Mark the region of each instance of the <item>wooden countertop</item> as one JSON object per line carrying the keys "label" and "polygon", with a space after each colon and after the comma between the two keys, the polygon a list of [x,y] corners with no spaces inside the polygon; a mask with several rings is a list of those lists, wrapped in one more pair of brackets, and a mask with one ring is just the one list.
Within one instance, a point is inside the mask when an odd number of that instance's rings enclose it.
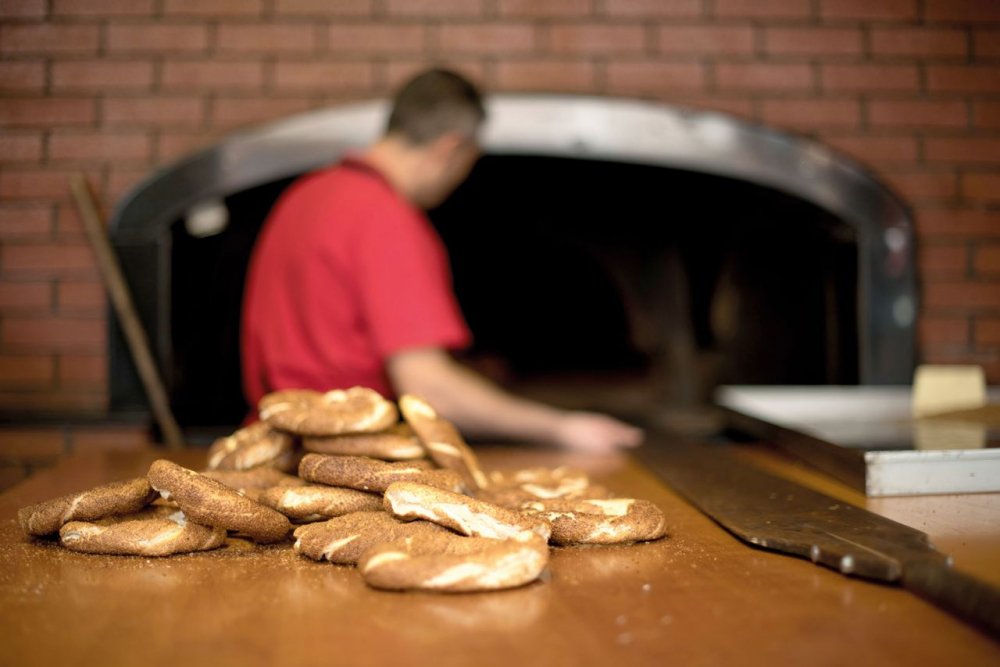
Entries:
{"label": "wooden countertop", "polygon": [[[488,448],[481,456],[489,469],[565,464],[585,467],[618,494],[650,499],[668,514],[672,534],[662,541],[628,547],[554,549],[549,580],[511,591],[466,595],[398,594],[369,590],[353,569],[298,558],[288,543],[261,548],[233,538],[219,551],[160,559],[82,555],[63,550],[52,541],[25,538],[13,519],[19,506],[105,482],[141,475],[161,451],[75,456],[0,495],[0,612],[2,665],[98,664],[193,666],[230,664],[363,665],[664,665],[772,664],[1000,665],[1000,645],[901,589],[847,578],[809,562],[747,547],[691,507],[625,454],[596,458],[522,449]],[[1000,494],[871,500],[871,509],[928,532],[941,549],[954,553],[957,566],[996,582],[1000,574]],[[741,458],[848,501],[865,505],[860,495],[758,447],[740,447]],[[201,467],[205,450],[187,450],[166,457],[192,467]]]}

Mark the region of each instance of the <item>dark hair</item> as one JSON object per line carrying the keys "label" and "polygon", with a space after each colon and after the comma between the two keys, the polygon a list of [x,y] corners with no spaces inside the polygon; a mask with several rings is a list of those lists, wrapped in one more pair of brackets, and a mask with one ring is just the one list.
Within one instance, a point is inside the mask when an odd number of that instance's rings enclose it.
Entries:
{"label": "dark hair", "polygon": [[477,127],[485,118],[485,111],[481,94],[471,82],[457,73],[442,69],[430,69],[416,76],[403,86],[396,94],[386,133],[403,137],[412,144],[419,145],[432,141],[450,131],[466,132],[471,136]]}

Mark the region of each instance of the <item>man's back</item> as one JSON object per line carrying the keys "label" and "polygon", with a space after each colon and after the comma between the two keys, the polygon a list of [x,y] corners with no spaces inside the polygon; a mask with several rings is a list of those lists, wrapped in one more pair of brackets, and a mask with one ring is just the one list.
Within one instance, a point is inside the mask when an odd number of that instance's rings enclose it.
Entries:
{"label": "man's back", "polygon": [[469,335],[452,293],[446,254],[442,244],[423,214],[395,192],[384,178],[363,162],[349,158],[342,165],[312,173],[296,181],[278,200],[262,230],[251,260],[243,303],[241,348],[245,394],[252,407],[265,392],[286,388],[309,388],[321,391],[358,385],[370,387],[390,397],[393,393],[385,371],[385,358],[403,349],[425,345],[460,347],[468,343]]}

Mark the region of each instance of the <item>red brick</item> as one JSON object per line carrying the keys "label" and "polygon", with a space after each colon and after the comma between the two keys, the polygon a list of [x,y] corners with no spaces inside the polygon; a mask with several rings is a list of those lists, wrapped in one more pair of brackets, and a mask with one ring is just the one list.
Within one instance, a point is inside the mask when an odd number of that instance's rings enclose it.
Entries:
{"label": "red brick", "polygon": [[45,54],[96,53],[98,48],[99,28],[95,25],[44,24],[11,24],[0,26],[0,52],[8,54],[21,54],[34,53]]}
{"label": "red brick", "polygon": [[263,89],[263,62],[227,61],[219,61],[177,62],[163,63],[161,85],[165,89],[200,90],[249,90],[258,91]]}
{"label": "red brick", "polygon": [[659,52],[669,54],[749,54],[755,51],[755,41],[754,28],[747,26],[660,26],[656,34],[656,47]]}
{"label": "red brick", "polygon": [[153,12],[153,0],[53,0],[53,16],[64,16],[87,17],[101,19],[114,16],[151,16]]}
{"label": "red brick", "polygon": [[153,80],[153,68],[151,62],[133,61],[58,61],[52,64],[52,87],[54,91],[71,90],[90,90],[97,91],[130,89],[135,90],[150,90]]}
{"label": "red brick", "polygon": [[926,0],[925,19],[929,21],[989,22],[1000,22],[1000,4],[993,0]]}
{"label": "red brick", "polygon": [[922,245],[919,250],[918,263],[920,273],[925,276],[931,274],[939,275],[948,274],[959,277],[967,272],[969,251],[965,245],[947,246],[934,246]]}
{"label": "red brick", "polygon": [[106,27],[106,46],[110,52],[151,52],[162,53],[185,52],[205,52],[208,42],[208,30],[205,25],[137,24],[111,24]]}
{"label": "red brick", "polygon": [[974,34],[974,52],[977,57],[1000,57],[1000,30],[976,30]]}
{"label": "red brick", "polygon": [[386,0],[386,13],[393,17],[427,17],[431,18],[452,17],[482,17],[484,12],[484,0]]}
{"label": "red brick", "polygon": [[17,245],[5,244],[0,250],[0,269],[5,273],[16,271],[42,273],[54,275],[70,272],[92,271],[96,266],[91,249],[86,245],[21,244]]}
{"label": "red brick", "polygon": [[0,91],[41,91],[45,84],[45,66],[43,62],[29,61],[9,61],[0,63]]}
{"label": "red brick", "polygon": [[486,77],[485,68],[483,62],[476,60],[451,61],[445,62],[421,61],[406,60],[404,61],[392,61],[387,64],[386,73],[386,85],[393,90],[407,81],[416,74],[432,66],[444,67],[457,72],[469,78],[474,82],[483,82]]}
{"label": "red brick", "polygon": [[813,88],[814,84],[813,68],[804,64],[776,64],[755,62],[753,63],[718,63],[715,68],[715,84],[719,89],[752,90],[805,90]]}
{"label": "red brick", "polygon": [[94,100],[75,98],[50,98],[48,99],[4,99],[0,107],[0,126],[17,127],[92,125],[96,117]]}
{"label": "red brick", "polygon": [[860,107],[857,101],[850,100],[766,100],[761,104],[762,118],[765,122],[796,128],[829,127],[856,127],[860,122]]}
{"label": "red brick", "polygon": [[72,450],[76,452],[99,451],[135,451],[151,446],[152,442],[152,435],[146,428],[129,426],[128,427],[74,428],[71,433]]}
{"label": "red brick", "polygon": [[536,38],[534,26],[526,25],[446,25],[441,26],[439,37],[440,48],[446,52],[497,53],[529,53],[535,49]]}
{"label": "red brick", "polygon": [[861,30],[852,28],[766,28],[765,33],[765,48],[768,53],[782,55],[806,55],[812,57],[826,55],[853,55],[861,53]]}
{"label": "red brick", "polygon": [[[0,175],[0,197],[11,199],[27,199],[44,198],[61,199],[69,196],[68,182],[70,177],[76,173],[79,169],[29,168],[26,167],[6,172]],[[100,174],[89,168],[84,170],[92,180]]]}
{"label": "red brick", "polygon": [[42,135],[38,133],[29,133],[7,134],[0,134],[0,162],[11,163],[38,162],[42,155]]}
{"label": "red brick", "polygon": [[906,173],[885,172],[881,173],[897,191],[905,198],[911,200],[946,199],[955,197],[957,193],[957,176],[953,173]]}
{"label": "red brick", "polygon": [[[585,16],[591,14],[592,0],[496,0],[497,13],[502,17],[552,17]],[[409,0],[394,0],[400,3],[406,2]],[[389,0],[391,5],[393,0]]]}
{"label": "red brick", "polygon": [[559,92],[574,91],[592,92],[595,84],[595,75],[593,63],[576,60],[572,61],[533,61],[501,62],[496,64],[493,88],[500,90],[535,91],[555,91]]}
{"label": "red brick", "polygon": [[1000,203],[1000,173],[967,173],[962,175],[962,196],[968,199],[986,202],[996,203]]}
{"label": "red brick", "polygon": [[46,14],[46,0],[4,0],[0,5],[0,18],[43,18]]}
{"label": "red brick", "polygon": [[3,311],[22,310],[50,310],[52,301],[51,294],[52,294],[51,285],[47,282],[8,282],[0,283],[0,307]]}
{"label": "red brick", "polygon": [[916,91],[919,87],[919,77],[916,65],[824,65],[822,69],[823,88],[832,91],[876,91],[880,92],[901,91]]}
{"label": "red brick", "polygon": [[218,128],[233,128],[242,126],[262,123],[286,116],[303,112],[313,108],[313,103],[310,98],[222,98],[216,99],[213,107],[212,126]]}
{"label": "red brick", "polygon": [[613,62],[608,64],[606,73],[609,90],[619,93],[651,93],[660,95],[677,90],[695,90],[704,88],[705,82],[704,68],[699,64],[690,63],[624,62]]}
{"label": "red brick", "polygon": [[6,317],[0,324],[3,344],[26,349],[87,349],[94,350],[101,349],[105,342],[105,323],[103,319],[84,319],[59,317],[37,318],[22,318]]}
{"label": "red brick", "polygon": [[218,50],[243,53],[262,53],[311,52],[316,50],[316,30],[312,24],[244,24],[234,23],[219,25],[216,41]]}
{"label": "red brick", "polygon": [[217,17],[254,16],[261,15],[263,7],[263,0],[164,0],[163,10],[166,15],[193,15],[213,18]]}
{"label": "red brick", "polygon": [[917,0],[821,0],[820,7],[820,14],[823,19],[839,19],[872,21],[877,20],[884,20],[903,21],[916,19],[918,15]]}
{"label": "red brick", "polygon": [[861,135],[853,136],[830,136],[822,137],[824,143],[861,161],[871,163],[915,162],[918,158],[917,141],[912,137],[885,137]]}
{"label": "red brick", "polygon": [[205,114],[205,105],[203,99],[188,97],[165,97],[157,98],[143,97],[141,98],[108,98],[103,101],[103,112],[104,122],[109,125],[148,126],[195,126],[202,124]]}
{"label": "red brick", "polygon": [[22,461],[26,462],[57,458],[63,454],[65,450],[66,437],[63,429],[55,427],[12,427],[6,426],[0,429],[0,459]]}
{"label": "red brick", "polygon": [[952,309],[975,309],[1000,307],[1000,283],[948,282],[933,282],[925,284],[923,293],[925,306],[933,308]]}
{"label": "red brick", "polygon": [[329,28],[327,34],[327,50],[336,53],[414,53],[423,51],[425,44],[425,30],[423,26],[415,25],[384,25],[334,25]]}
{"label": "red brick", "polygon": [[629,17],[668,18],[694,17],[702,15],[702,0],[604,0],[599,6],[607,16],[618,18]]}
{"label": "red brick", "polygon": [[1000,102],[978,102],[974,104],[973,113],[974,124],[978,127],[983,128],[996,128],[1000,127]]}
{"label": "red brick", "polygon": [[977,344],[981,346],[988,345],[996,345],[1000,344],[1000,320],[996,319],[976,319],[974,327],[974,338]]}
{"label": "red brick", "polygon": [[694,95],[671,95],[667,98],[671,104],[703,110],[723,113],[746,118],[752,120],[754,115],[754,104],[751,99],[744,97],[736,98]]}
{"label": "red brick", "polygon": [[949,343],[953,344],[966,343],[969,338],[969,323],[967,319],[953,318],[921,318],[918,324],[918,336],[921,344],[940,344]]}
{"label": "red brick", "polygon": [[726,18],[741,17],[765,19],[770,18],[805,18],[812,15],[812,0],[715,0],[714,11],[716,16]]}
{"label": "red brick", "polygon": [[107,409],[107,396],[102,389],[90,387],[72,390],[49,390],[37,392],[15,391],[0,392],[0,409],[10,412],[33,413],[55,413],[59,415],[69,412],[97,412],[104,413]]}
{"label": "red brick", "polygon": [[109,175],[107,186],[107,197],[112,201],[116,201],[131,191],[138,185],[149,177],[150,173],[149,169],[144,167],[128,168],[124,168],[114,167]]}
{"label": "red brick", "polygon": [[975,248],[974,257],[974,269],[977,274],[993,274],[1000,273],[1000,245],[980,245]]}
{"label": "red brick", "polygon": [[106,295],[102,283],[95,281],[60,281],[57,286],[56,298],[57,310],[63,314],[82,311],[102,311],[106,304]]}
{"label": "red brick", "polygon": [[925,159],[929,162],[973,163],[1000,163],[1000,138],[983,137],[971,138],[958,138],[928,137],[924,139],[925,153]]}
{"label": "red brick", "polygon": [[361,17],[371,15],[373,0],[339,0],[335,2],[328,0],[275,0],[275,14],[301,17],[308,16],[318,17],[329,16],[340,16]]}
{"label": "red brick", "polygon": [[101,354],[86,355],[82,354],[64,354],[59,356],[59,381],[62,386],[78,386],[83,385],[102,386],[107,383],[108,371],[108,362],[107,357]]}
{"label": "red brick", "polygon": [[50,205],[18,205],[0,204],[0,238],[7,239],[22,236],[36,236],[47,235],[51,232],[52,224],[52,211]]}
{"label": "red brick", "polygon": [[996,211],[976,209],[947,209],[943,210],[925,209],[917,211],[917,231],[922,236],[960,236],[983,237],[1000,237],[1000,211]]}
{"label": "red brick", "polygon": [[131,132],[127,133],[87,132],[55,131],[50,135],[48,153],[50,160],[118,160],[147,161],[150,156],[150,137],[145,133]]}
{"label": "red brick", "polygon": [[870,33],[870,46],[873,54],[879,56],[953,57],[965,57],[968,52],[968,38],[963,30],[944,28],[913,28],[895,27],[893,28],[873,28]]}
{"label": "red brick", "polygon": [[316,61],[298,62],[279,62],[274,66],[274,86],[280,90],[345,91],[365,91],[371,89],[373,81],[372,66],[366,62],[320,62]]}
{"label": "red brick", "polygon": [[26,355],[22,356],[8,355],[1,355],[0,360],[0,385],[7,386],[17,385],[24,386],[51,385],[55,374],[55,365],[52,357],[47,355]]}
{"label": "red brick", "polygon": [[638,25],[563,24],[550,27],[549,46],[552,52],[558,54],[625,54],[645,51],[645,29]]}
{"label": "red brick", "polygon": [[200,149],[205,148],[216,140],[215,134],[207,132],[193,133],[160,132],[158,141],[157,154],[160,163],[171,162],[191,154]]}
{"label": "red brick", "polygon": [[1000,92],[1000,67],[966,66],[941,66],[930,65],[927,69],[927,77],[928,89],[932,92]]}
{"label": "red brick", "polygon": [[884,126],[914,128],[946,128],[965,127],[969,124],[966,103],[958,101],[870,101],[868,109],[868,120],[874,126]]}

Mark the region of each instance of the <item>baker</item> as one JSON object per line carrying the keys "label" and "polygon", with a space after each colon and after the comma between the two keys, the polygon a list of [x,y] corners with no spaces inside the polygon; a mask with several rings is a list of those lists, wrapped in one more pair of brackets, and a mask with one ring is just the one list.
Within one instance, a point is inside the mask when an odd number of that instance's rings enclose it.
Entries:
{"label": "baker", "polygon": [[297,179],[276,202],[265,223],[251,258],[243,302],[241,354],[245,396],[252,407],[267,392],[289,388],[324,390],[362,385],[390,397],[409,393],[422,396],[465,434],[476,437],[547,443],[578,450],[601,451],[640,443],[642,431],[602,414],[562,410],[512,395],[453,359],[450,352],[468,346],[472,339],[454,295],[446,249],[423,211],[439,204],[467,177],[480,154],[477,136],[486,116],[481,96],[473,84],[453,72],[435,69],[416,76],[397,93],[385,134],[365,151]]}

